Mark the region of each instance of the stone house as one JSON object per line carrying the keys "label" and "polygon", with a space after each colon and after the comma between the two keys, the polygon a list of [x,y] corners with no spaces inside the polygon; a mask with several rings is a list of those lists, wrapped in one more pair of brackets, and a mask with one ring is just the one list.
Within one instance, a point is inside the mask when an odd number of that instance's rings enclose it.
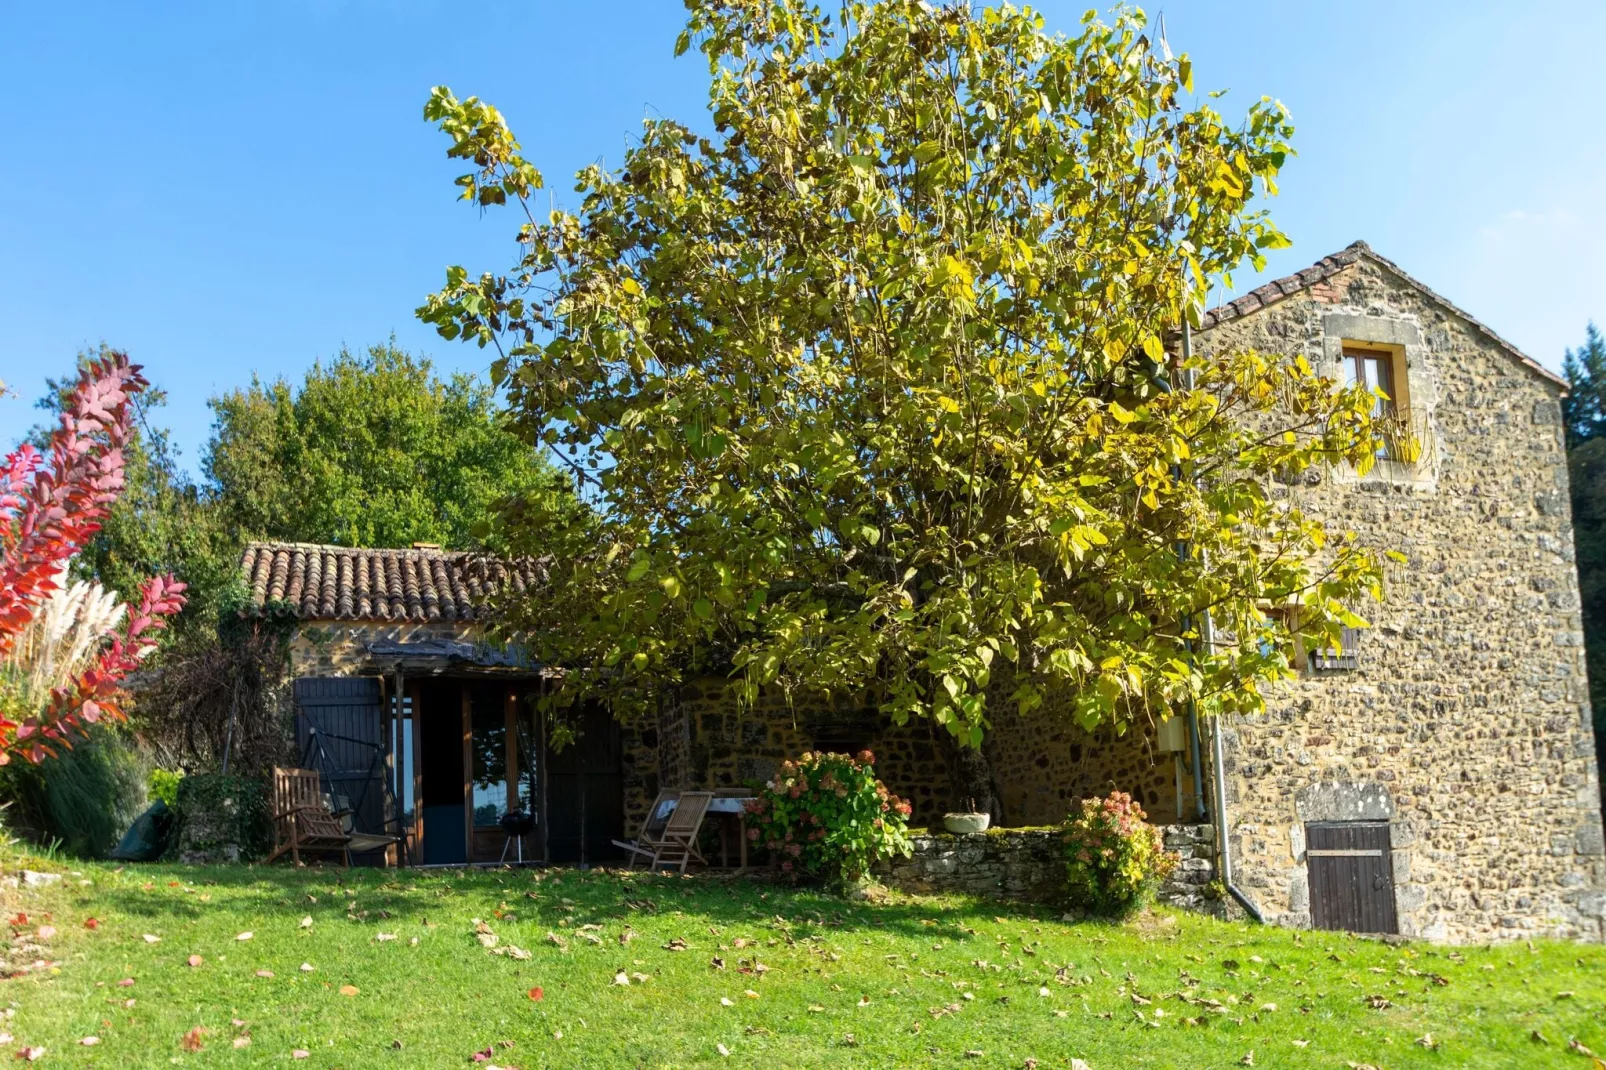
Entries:
{"label": "stone house", "polygon": [[[1299,678],[1272,691],[1263,716],[1230,718],[1191,734],[1179,720],[1151,733],[1087,734],[1050,715],[996,711],[987,747],[1006,827],[1052,825],[1081,797],[1118,788],[1133,793],[1159,824],[1214,826],[1167,837],[1193,854],[1185,877],[1197,887],[1210,880],[1213,855],[1240,902],[1275,924],[1388,932],[1456,942],[1543,934],[1600,941],[1606,934],[1606,852],[1586,681],[1559,401],[1566,383],[1360,242],[1208,313],[1192,344],[1202,354],[1237,346],[1304,355],[1324,373],[1378,385],[1404,434],[1366,477],[1335,469],[1301,486],[1277,488],[1331,523],[1408,557],[1390,573],[1385,603],[1364,610],[1373,627],[1346,637],[1344,649],[1302,657]],[[608,840],[634,827],[659,787],[730,787],[766,778],[777,761],[808,749],[875,750],[883,779],[915,804],[915,824],[936,824],[949,806],[948,750],[929,725],[892,726],[855,701],[735,708],[714,680],[663,697],[655,724],[620,725],[600,709],[587,712],[581,745],[553,753],[527,699],[548,684],[538,669],[480,642],[476,603],[489,579],[476,559],[426,546],[397,551],[267,543],[248,548],[242,562],[257,605],[286,604],[301,623],[292,647],[304,746],[353,747],[330,735],[369,741],[338,760],[375,820],[400,821],[411,840],[408,861],[492,862],[504,843],[493,818],[520,806],[540,815],[530,851],[553,860],[607,858]],[[1023,835],[1020,846],[958,845],[931,836],[900,876],[942,885],[963,858],[981,859],[1004,891],[1032,882],[1003,871],[1042,873],[1047,837]],[[502,579],[538,585],[540,576],[517,574]]]}

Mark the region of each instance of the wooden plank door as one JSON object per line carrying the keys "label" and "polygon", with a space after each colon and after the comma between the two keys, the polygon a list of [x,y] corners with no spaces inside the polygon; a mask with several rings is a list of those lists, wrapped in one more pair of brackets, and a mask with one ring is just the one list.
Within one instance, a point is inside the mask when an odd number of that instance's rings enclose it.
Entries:
{"label": "wooden plank door", "polygon": [[1384,822],[1337,822],[1306,825],[1307,861],[1312,922],[1313,928],[1368,933],[1398,933],[1388,824]]}
{"label": "wooden plank door", "polygon": [[[300,762],[321,772],[325,789],[330,793],[337,808],[343,805],[351,810],[353,831],[368,833],[387,832],[385,765],[386,735],[379,680],[366,677],[302,677],[293,682],[296,707],[296,742]],[[363,864],[379,864],[384,852],[373,852],[353,859]]]}

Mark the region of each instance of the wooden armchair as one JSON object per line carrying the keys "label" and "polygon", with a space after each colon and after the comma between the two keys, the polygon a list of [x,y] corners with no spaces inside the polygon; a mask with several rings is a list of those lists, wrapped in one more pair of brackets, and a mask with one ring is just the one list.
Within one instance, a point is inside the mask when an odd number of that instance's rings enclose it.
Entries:
{"label": "wooden armchair", "polygon": [[627,868],[633,869],[639,859],[649,869],[660,846],[664,829],[678,804],[681,794],[679,790],[664,790],[657,795],[636,838],[630,841],[612,840],[613,845],[622,849],[627,853]]}
{"label": "wooden armchair", "polygon": [[697,843],[699,834],[713,796],[713,792],[682,792],[677,805],[666,824],[652,864],[654,870],[667,867],[673,867],[684,873],[689,862],[694,859],[706,866],[706,860],[700,853]]}
{"label": "wooden armchair", "polygon": [[275,832],[275,846],[266,861],[271,862],[287,852],[296,866],[301,864],[300,852],[338,852],[349,869],[352,837],[342,826],[340,821],[330,810],[323,796],[320,774],[315,770],[274,767],[272,781],[272,816]]}

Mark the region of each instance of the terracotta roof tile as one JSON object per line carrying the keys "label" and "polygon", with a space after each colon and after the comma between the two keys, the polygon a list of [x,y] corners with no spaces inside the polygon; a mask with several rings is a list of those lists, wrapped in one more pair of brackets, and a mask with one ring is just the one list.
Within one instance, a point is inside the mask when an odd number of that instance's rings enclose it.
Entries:
{"label": "terracotta roof tile", "polygon": [[544,578],[540,564],[532,562],[513,565],[479,554],[426,548],[374,549],[298,543],[251,543],[242,554],[241,566],[255,609],[272,602],[286,603],[300,620],[420,621],[472,621],[479,619],[485,598],[500,584],[510,582],[520,593],[535,586]]}

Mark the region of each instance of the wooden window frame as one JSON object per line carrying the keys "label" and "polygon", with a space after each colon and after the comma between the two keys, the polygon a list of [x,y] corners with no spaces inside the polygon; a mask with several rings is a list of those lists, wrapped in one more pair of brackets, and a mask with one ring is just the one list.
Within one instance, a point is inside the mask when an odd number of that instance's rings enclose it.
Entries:
{"label": "wooden window frame", "polygon": [[1378,401],[1376,417],[1384,422],[1387,435],[1385,443],[1378,453],[1378,459],[1413,465],[1420,458],[1421,446],[1416,440],[1410,400],[1410,386],[1405,352],[1402,346],[1344,341],[1341,350],[1346,382],[1365,383],[1365,363],[1376,362],[1379,366],[1379,388],[1387,397]]}

